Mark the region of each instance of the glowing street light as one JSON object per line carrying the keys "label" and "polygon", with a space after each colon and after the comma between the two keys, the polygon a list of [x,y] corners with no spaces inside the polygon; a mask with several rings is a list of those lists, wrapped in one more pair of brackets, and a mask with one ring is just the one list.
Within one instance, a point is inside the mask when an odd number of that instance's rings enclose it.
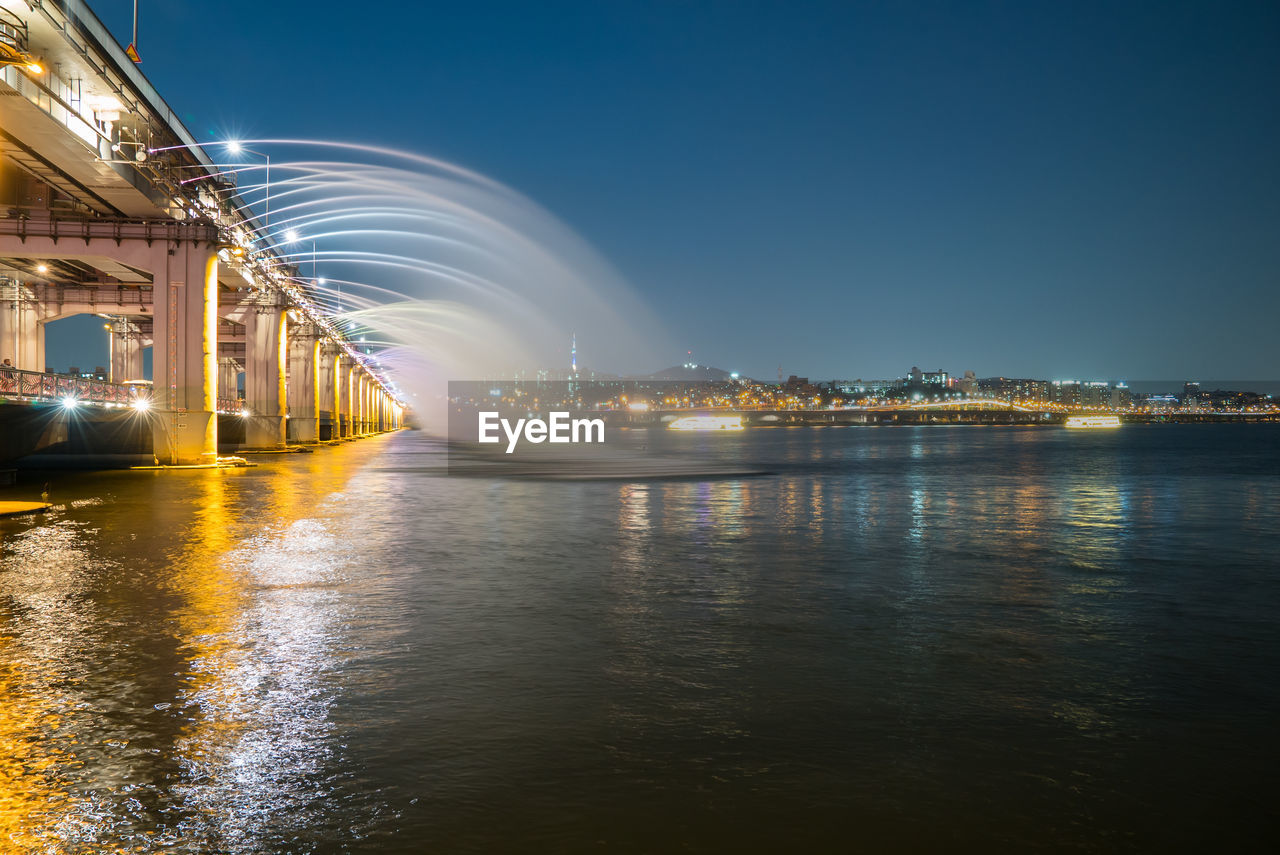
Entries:
{"label": "glowing street light", "polygon": [[78,399],[73,396],[62,397],[60,401],[60,406],[65,410],[69,411],[75,409],[79,403]]}
{"label": "glowing street light", "polygon": [[300,235],[296,229],[292,228],[288,228],[284,233],[284,238],[287,243],[295,243],[299,241]]}
{"label": "glowing street light", "polygon": [[243,154],[253,154],[264,158],[266,163],[265,176],[265,192],[263,225],[264,231],[269,229],[270,201],[270,156],[263,152],[256,151],[246,147],[239,140],[229,140],[224,144],[229,154],[236,156]]}

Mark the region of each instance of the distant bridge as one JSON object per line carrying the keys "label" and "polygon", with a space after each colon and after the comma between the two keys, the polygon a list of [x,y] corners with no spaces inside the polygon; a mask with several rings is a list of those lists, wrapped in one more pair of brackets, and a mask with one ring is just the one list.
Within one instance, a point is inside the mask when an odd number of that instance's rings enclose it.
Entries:
{"label": "distant bridge", "polygon": [[1002,411],[1036,413],[1065,412],[1067,408],[1060,405],[1047,403],[1025,404],[996,399],[953,399],[949,400],[880,405],[864,408],[869,411],[893,411],[897,410],[922,411]]}

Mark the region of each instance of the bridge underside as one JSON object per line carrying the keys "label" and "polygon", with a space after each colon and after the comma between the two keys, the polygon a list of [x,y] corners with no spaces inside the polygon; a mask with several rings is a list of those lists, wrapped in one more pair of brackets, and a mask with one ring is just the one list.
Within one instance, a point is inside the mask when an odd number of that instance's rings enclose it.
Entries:
{"label": "bridge underside", "polygon": [[[219,257],[216,228],[207,223],[88,220],[69,226],[53,217],[0,217],[0,360],[10,360],[0,368],[45,373],[44,325],[80,313],[101,316],[110,332],[110,381],[121,383],[149,380],[151,404],[147,414],[155,457],[163,463],[210,463],[230,447],[272,448],[400,428],[401,411],[352,356],[305,317],[297,315],[280,293],[253,287],[242,268]],[[152,377],[143,378],[143,350],[152,348]]]}

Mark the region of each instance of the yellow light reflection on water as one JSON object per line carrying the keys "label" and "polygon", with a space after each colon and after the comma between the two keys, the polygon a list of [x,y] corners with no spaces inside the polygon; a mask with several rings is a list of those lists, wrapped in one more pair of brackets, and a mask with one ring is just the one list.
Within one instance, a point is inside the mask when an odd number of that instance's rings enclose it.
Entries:
{"label": "yellow light reflection on water", "polygon": [[0,852],[272,851],[309,824],[308,807],[324,795],[314,776],[332,750],[328,675],[342,646],[342,605],[336,583],[352,553],[333,532],[341,510],[341,492],[371,451],[347,447],[252,470],[119,475],[104,499],[68,500],[51,514],[24,522],[7,521],[0,564]]}

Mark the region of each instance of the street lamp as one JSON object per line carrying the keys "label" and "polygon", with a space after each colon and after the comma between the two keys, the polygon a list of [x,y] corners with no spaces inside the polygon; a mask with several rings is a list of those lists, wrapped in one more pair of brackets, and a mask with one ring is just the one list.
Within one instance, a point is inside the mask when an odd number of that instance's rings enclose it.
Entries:
{"label": "street lamp", "polygon": [[265,176],[265,195],[263,224],[265,231],[269,232],[270,198],[270,158],[269,154],[248,148],[236,140],[229,140],[225,145],[228,152],[235,157],[245,153],[263,157],[266,163]]}

